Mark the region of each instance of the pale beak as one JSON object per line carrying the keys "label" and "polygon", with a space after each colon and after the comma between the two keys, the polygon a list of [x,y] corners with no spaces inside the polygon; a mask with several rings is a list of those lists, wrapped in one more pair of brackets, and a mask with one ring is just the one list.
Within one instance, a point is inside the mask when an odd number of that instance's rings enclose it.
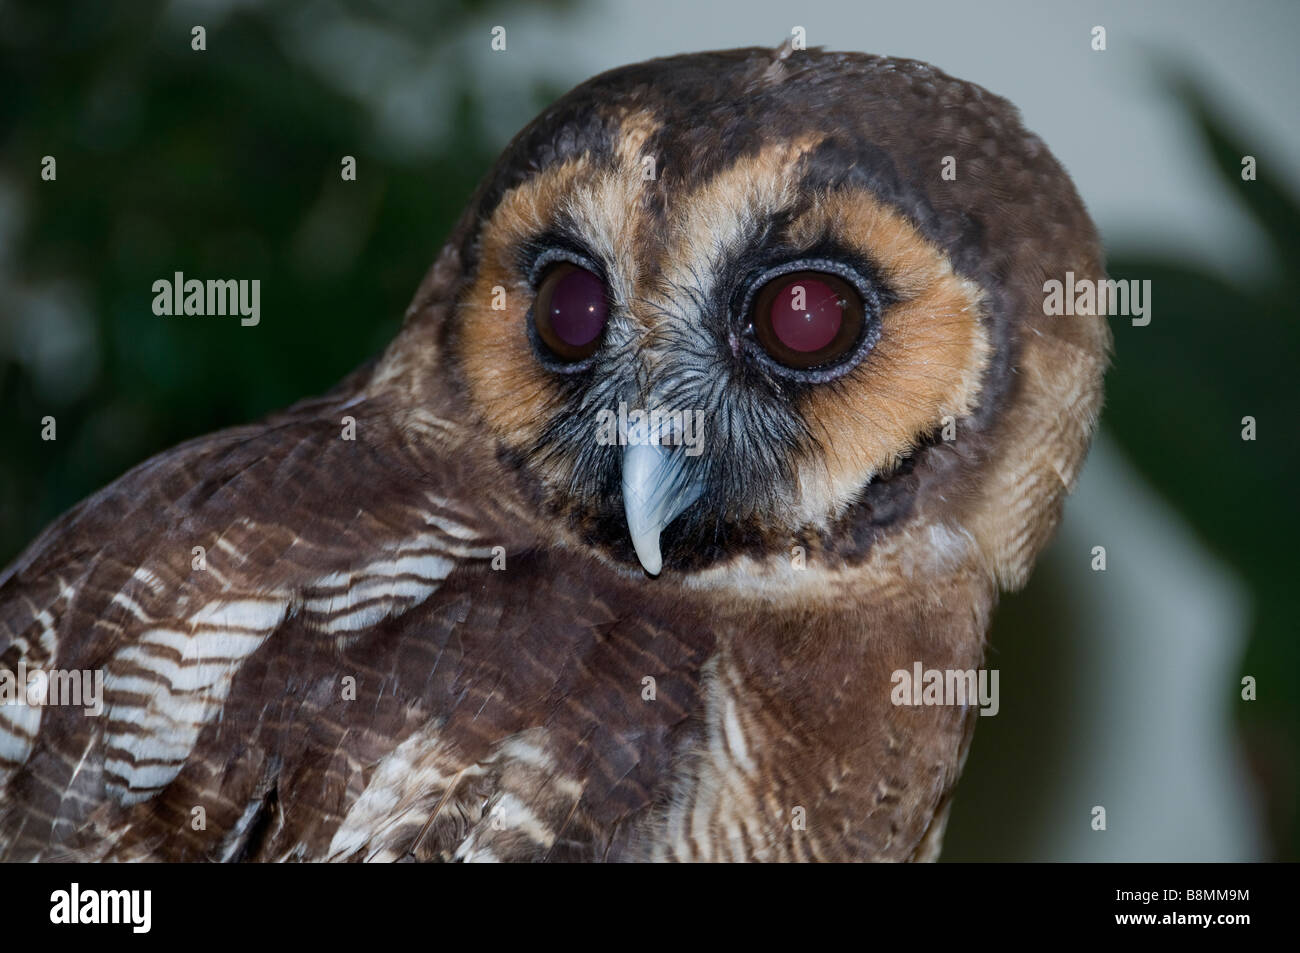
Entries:
{"label": "pale beak", "polygon": [[622,485],[625,510],[631,542],[645,571],[651,575],[658,575],[662,568],[660,537],[663,529],[700,497],[704,487],[686,473],[685,455],[681,446],[662,445],[659,441],[669,439],[665,427],[654,435],[647,424],[629,426],[626,448],[623,454]]}

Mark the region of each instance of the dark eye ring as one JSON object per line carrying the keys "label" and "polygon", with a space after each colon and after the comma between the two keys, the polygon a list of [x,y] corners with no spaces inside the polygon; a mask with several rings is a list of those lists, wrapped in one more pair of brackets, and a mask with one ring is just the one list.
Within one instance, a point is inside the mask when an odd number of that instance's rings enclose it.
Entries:
{"label": "dark eye ring", "polygon": [[577,364],[592,356],[600,346],[610,310],[608,289],[603,279],[592,271],[566,260],[560,260],[547,269],[538,287],[531,314],[531,322],[538,342],[545,350],[546,356],[559,365]]}
{"label": "dark eye ring", "polygon": [[839,377],[854,367],[877,340],[880,324],[874,320],[878,302],[873,294],[864,295],[845,268],[829,262],[808,262],[791,264],[760,276],[747,298],[748,330],[766,364],[789,376],[816,381]]}

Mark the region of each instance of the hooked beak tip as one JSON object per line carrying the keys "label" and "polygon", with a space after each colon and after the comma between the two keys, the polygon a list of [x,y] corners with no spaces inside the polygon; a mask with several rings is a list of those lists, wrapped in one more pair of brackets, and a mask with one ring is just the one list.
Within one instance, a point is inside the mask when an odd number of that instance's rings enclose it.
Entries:
{"label": "hooked beak tip", "polygon": [[658,576],[662,570],[662,558],[657,537],[652,540],[632,540],[639,560],[646,573],[652,576]]}
{"label": "hooked beak tip", "polygon": [[659,445],[632,444],[625,449],[623,461],[623,487],[624,506],[630,538],[640,563],[647,574],[658,577],[663,567],[660,539],[663,529],[700,496],[701,488],[684,476],[682,459]]}

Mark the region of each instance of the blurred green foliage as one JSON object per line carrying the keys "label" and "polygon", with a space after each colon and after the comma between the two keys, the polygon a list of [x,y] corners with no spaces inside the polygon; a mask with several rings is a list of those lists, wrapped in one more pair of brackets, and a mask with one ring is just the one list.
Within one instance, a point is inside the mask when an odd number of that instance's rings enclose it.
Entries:
{"label": "blurred green foliage", "polygon": [[[493,2],[351,2],[342,5],[353,22],[443,51],[442,72],[454,86],[449,135],[425,152],[385,148],[369,109],[290,56],[284,30],[320,27],[315,2],[289,2],[271,8],[179,20],[164,2],[80,2],[0,5],[0,188],[10,193],[0,212],[10,234],[0,309],[0,566],[6,563],[57,514],[149,456],[187,438],[256,417],[327,388],[391,340],[415,289],[473,189],[503,144],[488,137],[479,118],[501,104],[483,101],[462,61],[469,41],[487,50]],[[188,277],[261,279],[261,323],[245,329],[236,317],[157,317],[151,312],[153,282],[179,271]],[[191,50],[190,23],[207,23],[207,52]],[[52,386],[45,373],[70,351],[87,355],[66,363]],[[41,159],[48,154],[57,160],[57,180],[40,180]],[[357,158],[357,181],[340,179],[342,156]],[[78,315],[35,314],[68,298]],[[57,441],[41,440],[41,419],[56,417]],[[529,113],[555,91],[536,89]],[[463,40],[469,25],[483,28]]]}
{"label": "blurred green foliage", "polygon": [[[1300,418],[1297,361],[1300,357],[1300,206],[1274,172],[1286,159],[1262,155],[1232,136],[1194,83],[1174,73],[1173,92],[1185,105],[1222,181],[1264,233],[1278,266],[1270,281],[1253,285],[1228,282],[1155,254],[1127,252],[1108,263],[1112,278],[1151,280],[1155,315],[1147,328],[1116,324],[1116,358],[1107,382],[1106,425],[1147,478],[1195,529],[1207,546],[1236,571],[1248,587],[1254,604],[1251,638],[1239,672],[1258,679],[1258,700],[1244,703],[1240,684],[1224,684],[1222,697],[1213,700],[1240,719],[1250,758],[1268,803],[1268,817],[1280,859],[1300,859],[1300,826],[1297,822],[1300,771],[1300,508],[1291,494],[1300,486],[1300,452],[1293,427]],[[1256,155],[1257,179],[1243,180],[1243,157]],[[1257,421],[1256,440],[1243,440],[1243,417]]]}

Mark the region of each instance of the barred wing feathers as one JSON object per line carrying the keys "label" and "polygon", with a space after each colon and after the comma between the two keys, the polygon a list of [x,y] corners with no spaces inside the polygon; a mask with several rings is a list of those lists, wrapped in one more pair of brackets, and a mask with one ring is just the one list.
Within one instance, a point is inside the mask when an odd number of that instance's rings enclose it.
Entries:
{"label": "barred wing feathers", "polygon": [[[308,708],[341,717],[342,691],[321,697],[345,678],[383,680],[384,672],[346,665],[344,651],[428,600],[457,568],[482,565],[496,545],[511,543],[483,511],[471,512],[446,498],[454,470],[429,475],[407,450],[382,411],[345,395],[301,404],[259,426],[235,429],[191,442],[150,460],[60,518],[0,579],[0,668],[103,673],[103,711],[92,717],[81,704],[0,705],[0,857],[150,856],[155,852],[214,857],[213,830],[227,832],[217,856],[232,857],[276,767],[295,748],[321,773],[313,782],[332,793],[317,804],[318,814],[346,805],[347,756],[334,765],[304,750],[328,728],[299,721]],[[347,704],[342,731],[367,735],[375,758],[421,711],[375,695],[375,701]],[[259,750],[247,736],[266,723],[285,736],[276,751]],[[340,417],[352,413],[364,439],[342,440]],[[233,689],[242,682],[254,704],[231,711]]]}
{"label": "barred wing feathers", "polygon": [[[700,670],[712,647],[711,623],[681,598],[648,607],[636,586],[578,552],[542,542],[545,525],[492,491],[510,479],[451,422],[426,418],[409,443],[410,416],[347,392],[299,405],[255,427],[235,429],[185,444],[140,466],[60,519],[0,578],[0,666],[104,672],[104,711],[95,718],[70,705],[0,706],[0,860],[389,860],[600,859],[621,854],[653,806],[698,710]],[[339,439],[343,414],[355,415],[358,439]],[[645,676],[658,680],[654,705],[641,698]],[[195,546],[203,547],[206,568],[195,569]]]}

